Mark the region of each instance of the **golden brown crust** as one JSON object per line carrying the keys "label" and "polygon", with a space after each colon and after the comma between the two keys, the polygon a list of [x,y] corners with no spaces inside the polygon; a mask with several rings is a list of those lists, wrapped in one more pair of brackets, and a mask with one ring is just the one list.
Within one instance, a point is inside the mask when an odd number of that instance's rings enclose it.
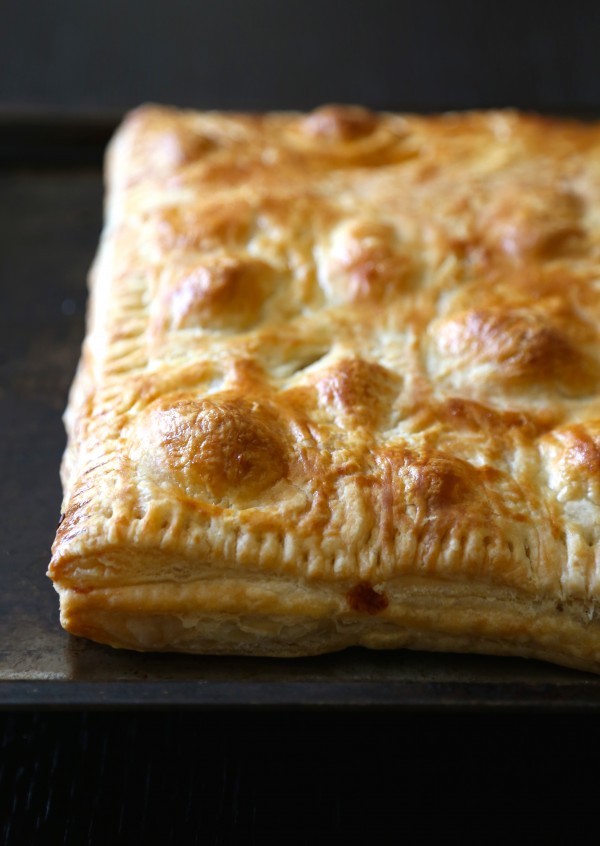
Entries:
{"label": "golden brown crust", "polygon": [[325,106],[309,115],[192,113],[147,105],[126,118],[107,155],[106,225],[92,275],[88,333],[66,415],[69,443],[63,464],[64,510],[49,571],[61,595],[62,623],[72,632],[129,648],[279,655],[311,654],[349,646],[439,648],[534,656],[600,672],[600,398],[600,201],[600,126],[497,111],[433,116],[375,114],[359,107]]}

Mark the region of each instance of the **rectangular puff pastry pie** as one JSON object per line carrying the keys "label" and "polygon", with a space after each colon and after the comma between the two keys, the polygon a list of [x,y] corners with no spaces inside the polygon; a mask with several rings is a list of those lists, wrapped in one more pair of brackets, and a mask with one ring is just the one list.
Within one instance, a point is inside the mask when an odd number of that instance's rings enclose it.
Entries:
{"label": "rectangular puff pastry pie", "polygon": [[147,106],[127,116],[107,154],[106,223],[93,269],[87,335],[66,415],[68,446],[63,463],[64,505],[49,572],[60,595],[62,624],[73,634],[130,649],[278,656],[312,655],[356,644],[526,656],[599,672],[600,666],[600,126],[499,111],[431,116],[375,114],[358,107],[323,107],[307,115],[197,113]]}

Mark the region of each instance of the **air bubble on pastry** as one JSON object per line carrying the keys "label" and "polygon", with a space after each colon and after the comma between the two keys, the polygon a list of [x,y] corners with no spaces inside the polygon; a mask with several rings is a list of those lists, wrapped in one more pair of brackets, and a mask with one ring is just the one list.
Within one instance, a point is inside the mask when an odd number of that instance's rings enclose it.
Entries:
{"label": "air bubble on pastry", "polygon": [[131,455],[158,483],[178,486],[190,496],[216,501],[229,500],[242,503],[260,495],[265,497],[268,490],[288,475],[288,449],[283,427],[275,413],[268,408],[234,395],[223,394],[201,399],[187,398],[160,400],[149,409],[140,421],[131,437]]}
{"label": "air bubble on pastry", "polygon": [[480,480],[476,468],[466,461],[441,454],[434,454],[423,457],[413,454],[407,450],[401,457],[400,461],[395,461],[395,469],[398,473],[406,490],[414,497],[415,501],[433,511],[456,508],[461,509],[474,501],[483,499]]}
{"label": "air bubble on pastry", "polygon": [[371,134],[379,123],[377,115],[365,108],[356,106],[328,105],[317,109],[302,119],[301,128],[306,135],[319,141],[340,142],[345,142],[357,140]]}
{"label": "air bubble on pastry", "polygon": [[213,141],[190,129],[171,129],[158,133],[155,139],[154,150],[149,151],[152,159],[162,169],[173,169],[190,163],[210,150],[215,146]]}
{"label": "air bubble on pastry", "polygon": [[541,439],[540,448],[546,480],[546,493],[555,496],[554,509],[560,514],[567,557],[561,580],[565,590],[572,595],[584,597],[600,588],[599,548],[600,536],[600,420],[591,419],[584,422],[567,425],[554,430]]}
{"label": "air bubble on pastry", "polygon": [[401,378],[381,365],[371,362],[359,357],[340,359],[316,380],[316,385],[320,404],[331,409],[337,414],[351,418],[349,424],[376,425],[389,408],[401,384]]}
{"label": "air bubble on pastry", "polygon": [[600,420],[590,420],[583,423],[578,423],[556,429],[546,435],[541,442],[541,450],[546,462],[549,483],[560,501],[565,501],[587,498],[600,506]]}
{"label": "air bubble on pastry", "polygon": [[378,468],[378,484],[381,513],[380,531],[384,542],[396,549],[404,534],[417,534],[419,547],[419,567],[425,572],[431,569],[441,573],[447,567],[451,573],[455,566],[477,580],[494,568],[494,578],[506,585],[517,584],[531,568],[531,557],[537,555],[528,519],[521,507],[522,493],[509,475],[487,465],[477,465],[449,452],[427,447],[417,451],[401,444],[380,448],[375,455]]}
{"label": "air bubble on pastry", "polygon": [[253,210],[247,203],[236,200],[230,200],[202,205],[168,205],[154,210],[147,215],[145,225],[149,227],[148,236],[155,237],[163,252],[192,250],[207,251],[222,247],[231,247],[243,244],[247,241],[254,216]]}
{"label": "air bubble on pastry", "polygon": [[130,147],[130,155],[135,165],[128,175],[127,183],[132,184],[142,176],[167,173],[192,162],[215,148],[215,142],[189,123],[182,122],[177,112],[165,107],[145,106],[134,111],[127,118],[122,143],[128,143]]}
{"label": "air bubble on pastry", "polygon": [[387,224],[368,220],[353,219],[339,225],[332,234],[329,248],[321,250],[318,275],[321,286],[332,304],[349,303],[378,303],[390,301],[405,292],[408,288],[413,267],[407,251],[403,250],[394,227]]}
{"label": "air bubble on pastry", "polygon": [[275,283],[275,269],[267,262],[248,257],[214,256],[190,267],[181,266],[168,268],[163,279],[165,286],[157,304],[153,324],[155,328],[173,330],[194,328],[217,329],[242,329],[250,327],[260,319],[264,302],[272,291]]}
{"label": "air bubble on pastry", "polygon": [[489,206],[483,210],[481,218],[481,230],[486,243],[512,260],[522,260],[536,258],[550,258],[570,247],[581,237],[580,220],[580,201],[574,194],[541,185],[535,185],[528,189],[516,180],[498,188]]}
{"label": "air bubble on pastry", "polygon": [[554,385],[568,395],[578,395],[590,389],[597,379],[594,366],[575,345],[565,331],[542,314],[525,310],[498,308],[465,310],[432,323],[429,332],[434,351],[436,373],[456,386],[476,383],[483,385],[526,386],[530,387]]}

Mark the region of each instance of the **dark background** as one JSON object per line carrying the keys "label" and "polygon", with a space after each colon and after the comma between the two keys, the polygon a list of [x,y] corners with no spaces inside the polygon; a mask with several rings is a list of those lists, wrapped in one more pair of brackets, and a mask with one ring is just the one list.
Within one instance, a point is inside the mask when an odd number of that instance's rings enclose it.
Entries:
{"label": "dark background", "polygon": [[[353,831],[376,843],[387,828],[398,842],[417,819],[421,834],[408,842],[427,842],[435,826],[443,827],[445,840],[483,839],[519,817],[517,832],[542,834],[549,843],[567,842],[593,809],[594,777],[587,768],[600,750],[598,719],[576,713],[470,714],[418,713],[409,709],[345,713],[198,711],[149,713],[14,711],[0,714],[0,843],[134,843],[154,833],[165,843],[264,843],[274,836],[284,843],[336,842]],[[600,115],[600,2],[472,2],[468,0],[345,0],[217,0],[205,2],[147,0],[6,0],[0,6],[0,116],[26,112],[118,113],[147,100],[201,108],[238,109],[305,109],[326,102],[361,102],[374,108],[429,110],[511,106],[553,112]],[[11,307],[11,278],[1,277],[2,308]],[[569,810],[568,829],[559,812]]]}
{"label": "dark background", "polygon": [[357,102],[380,108],[425,110],[501,106],[563,110],[594,110],[600,106],[600,3],[584,0],[557,3],[522,0],[260,0],[103,0],[97,3],[86,0],[6,0],[0,6],[0,105],[79,109],[124,109],[148,100],[202,108],[242,109],[309,108],[326,101]]}

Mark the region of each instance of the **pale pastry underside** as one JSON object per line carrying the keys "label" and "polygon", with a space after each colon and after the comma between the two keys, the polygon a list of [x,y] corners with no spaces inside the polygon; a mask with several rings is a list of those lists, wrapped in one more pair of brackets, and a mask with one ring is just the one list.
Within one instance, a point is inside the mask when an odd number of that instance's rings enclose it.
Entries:
{"label": "pale pastry underside", "polygon": [[501,111],[428,116],[375,114],[358,107],[327,106],[310,114],[282,113],[259,115],[184,112],[148,105],[128,115],[108,148],[105,228],[91,275],[87,334],[65,417],[69,440],[62,467],[64,502],[49,572],[60,595],[62,624],[69,632],[118,647],[145,650],[276,656],[312,655],[359,645],[379,649],[400,647],[534,657],[598,673],[600,665],[600,126]]}

